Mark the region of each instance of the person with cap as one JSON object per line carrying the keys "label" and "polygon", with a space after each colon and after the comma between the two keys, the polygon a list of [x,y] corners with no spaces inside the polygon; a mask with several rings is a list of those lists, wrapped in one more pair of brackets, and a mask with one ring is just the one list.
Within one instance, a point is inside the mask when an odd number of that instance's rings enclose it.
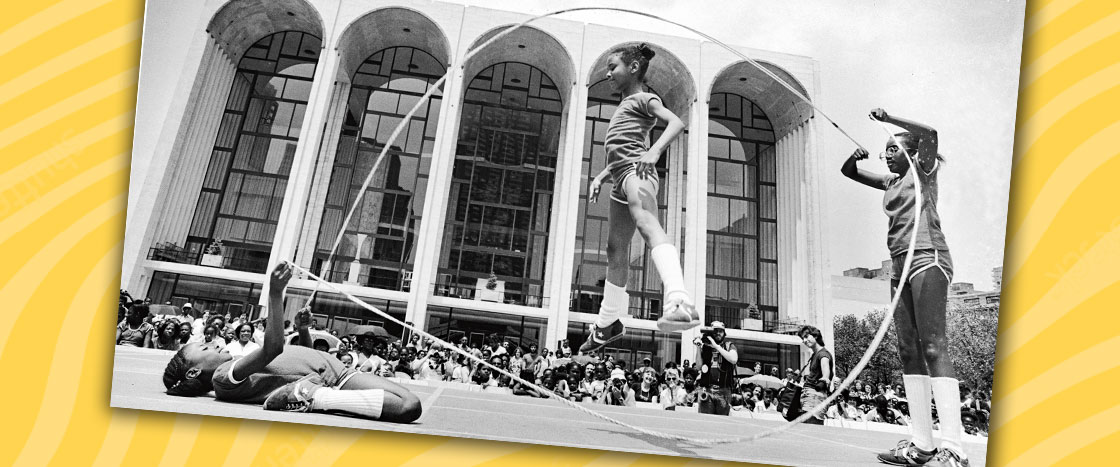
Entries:
{"label": "person with cap", "polygon": [[738,360],[738,353],[733,343],[725,341],[726,333],[725,325],[718,320],[711,323],[711,333],[705,333],[693,342],[700,347],[700,375],[697,394],[699,405],[698,411],[702,413],[724,415],[730,415],[730,400],[734,383],[735,370]]}
{"label": "person with cap", "polygon": [[193,309],[191,303],[186,303],[180,308],[179,313],[175,318],[180,323],[193,323],[194,319],[192,313]]}
{"label": "person with cap", "polygon": [[634,407],[636,403],[633,391],[626,382],[626,372],[618,367],[611,371],[609,380],[604,392],[603,403],[608,405],[625,406]]}

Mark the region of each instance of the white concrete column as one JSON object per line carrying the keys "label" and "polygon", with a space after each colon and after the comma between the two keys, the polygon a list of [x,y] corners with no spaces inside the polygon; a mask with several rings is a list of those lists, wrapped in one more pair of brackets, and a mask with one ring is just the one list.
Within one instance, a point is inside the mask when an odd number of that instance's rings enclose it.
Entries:
{"label": "white concrete column", "polygon": [[[136,294],[145,294],[151,273],[143,267],[149,248],[162,241],[183,242],[197,201],[198,187],[204,178],[210,151],[197,149],[206,142],[213,145],[232,80],[236,70],[213,37],[203,33],[202,38],[191,47],[174,97],[169,106],[171,110],[166,118],[153,154],[132,156],[151,158],[139,194],[129,206],[128,219],[150,219],[143,223],[130,221],[126,224],[125,255],[122,262],[122,287]],[[189,223],[179,231],[169,232],[168,223],[175,223],[180,216]],[[195,187],[193,197],[182,193],[188,181]],[[201,173],[183,173],[193,168]]]}
{"label": "white concrete column", "polygon": [[[707,188],[707,143],[709,107],[706,98],[694,100],[688,124],[689,136],[687,147],[686,162],[689,179],[686,188],[686,217],[683,221],[686,227],[683,264],[686,289],[690,291],[700,317],[701,323],[705,323],[706,285],[706,264]],[[686,350],[692,347],[692,340],[699,335],[699,327],[681,333],[682,361],[687,355]]]}
{"label": "white concrete column", "polygon": [[569,98],[570,102],[567,123],[568,130],[565,136],[565,149],[560,156],[554,209],[557,214],[557,221],[551,228],[554,249],[550,262],[553,279],[547,291],[549,298],[548,311],[549,315],[544,343],[548,348],[555,350],[551,344],[566,337],[570,311],[570,301],[574,271],[575,247],[578,223],[579,201],[581,186],[584,176],[582,172],[583,144],[586,138],[585,126],[587,112],[588,86],[581,75],[572,87]]}
{"label": "white concrete column", "polygon": [[[339,56],[334,47],[323,46],[315,73],[304,119],[289,174],[282,207],[278,220],[278,227],[274,237],[266,274],[271,270],[274,265],[283,260],[293,260],[296,247],[299,241],[304,215],[314,178],[313,173],[324,136],[327,120],[331,110],[335,89],[335,77],[338,73]],[[267,278],[264,282],[260,299],[260,305],[267,305],[269,284]],[[327,36],[333,42],[333,30]]]}
{"label": "white concrete column", "polygon": [[425,201],[416,241],[424,247],[417,249],[409,301],[404,319],[420,329],[425,329],[427,305],[432,293],[441,250],[444,225],[447,211],[464,90],[466,85],[463,66],[459,63],[452,63],[448,68],[453,72],[444,85],[436,138],[434,144]]}
{"label": "white concrete column", "polygon": [[[350,92],[350,83],[340,80],[335,82],[331,105],[325,128],[321,147],[316,161],[306,210],[304,214],[294,261],[304,267],[311,267],[316,249],[327,195],[333,170],[333,166],[337,153],[341,130]],[[316,269],[315,274],[321,273]]]}

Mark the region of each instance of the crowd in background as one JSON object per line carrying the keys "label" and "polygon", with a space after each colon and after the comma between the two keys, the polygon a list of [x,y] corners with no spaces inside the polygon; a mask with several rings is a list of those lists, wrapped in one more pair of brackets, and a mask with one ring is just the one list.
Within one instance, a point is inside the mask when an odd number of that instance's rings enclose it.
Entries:
{"label": "crowd in background", "polygon": [[[460,334],[454,345],[460,351],[478,358],[547,390],[556,396],[583,403],[631,406],[644,402],[669,410],[701,404],[708,394],[701,386],[701,367],[695,362],[667,362],[658,369],[647,357],[636,368],[601,352],[593,355],[574,355],[567,345],[554,351],[539,348],[537,344],[520,345],[513,340],[492,333],[482,345],[468,343],[468,338]],[[455,351],[414,335],[404,341],[372,335],[336,335],[340,341],[336,348],[323,348],[349,367],[383,376],[414,380],[449,381],[479,386],[482,390],[532,397],[548,396]],[[154,348],[174,351],[189,343],[198,342],[215,343],[235,356],[249,354],[263,343],[265,324],[263,319],[251,320],[245,315],[235,316],[198,312],[189,303],[179,308],[179,314],[152,315],[149,301],[131,301],[122,294],[116,340],[117,345]],[[908,405],[901,384],[872,384],[857,380],[828,407],[825,418],[856,422],[878,422],[901,425],[909,425]],[[741,378],[732,388],[730,403],[732,411],[784,415],[796,395],[793,389],[800,378],[800,372],[789,367],[780,378],[778,367],[771,366],[768,375],[781,384],[756,385]],[[962,416],[966,432],[986,436],[990,407],[990,392],[962,387]],[[755,362],[749,374],[763,374],[762,362]],[[295,329],[285,329],[285,335],[295,333]],[[833,389],[840,382],[834,378]]]}

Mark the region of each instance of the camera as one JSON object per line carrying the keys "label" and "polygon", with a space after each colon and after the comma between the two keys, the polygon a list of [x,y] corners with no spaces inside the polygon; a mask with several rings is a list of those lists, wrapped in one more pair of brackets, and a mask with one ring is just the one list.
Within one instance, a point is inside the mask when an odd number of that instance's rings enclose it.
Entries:
{"label": "camera", "polygon": [[701,329],[699,337],[694,338],[693,343],[697,346],[703,346],[710,336],[714,342],[715,339],[714,334],[715,334],[714,329]]}

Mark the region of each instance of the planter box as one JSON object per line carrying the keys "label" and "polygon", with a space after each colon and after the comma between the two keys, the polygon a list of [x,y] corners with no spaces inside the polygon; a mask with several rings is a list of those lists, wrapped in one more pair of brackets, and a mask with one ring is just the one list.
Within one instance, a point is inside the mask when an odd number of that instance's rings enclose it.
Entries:
{"label": "planter box", "polygon": [[223,265],[223,255],[203,254],[201,260],[200,264],[203,266],[216,267],[221,268]]}

